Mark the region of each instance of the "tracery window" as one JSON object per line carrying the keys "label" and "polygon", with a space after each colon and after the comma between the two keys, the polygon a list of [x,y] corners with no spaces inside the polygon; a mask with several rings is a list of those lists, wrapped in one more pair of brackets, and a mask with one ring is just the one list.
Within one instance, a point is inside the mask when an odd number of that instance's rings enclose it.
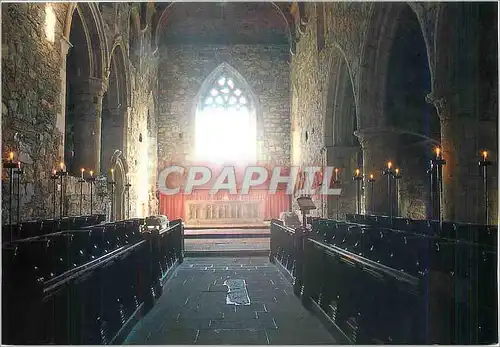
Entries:
{"label": "tracery window", "polygon": [[206,86],[201,89],[206,91],[201,94],[196,116],[196,158],[205,161],[240,163],[247,163],[255,160],[256,152],[256,138],[255,109],[252,97],[244,83],[239,82],[237,78],[232,77],[228,71],[220,71],[222,72],[212,77]]}

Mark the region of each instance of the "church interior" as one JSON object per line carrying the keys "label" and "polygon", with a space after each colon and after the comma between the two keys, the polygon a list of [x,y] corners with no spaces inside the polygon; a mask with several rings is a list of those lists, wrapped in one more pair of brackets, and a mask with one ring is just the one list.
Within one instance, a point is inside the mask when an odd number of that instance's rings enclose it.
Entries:
{"label": "church interior", "polygon": [[[28,2],[2,3],[2,344],[497,344],[498,332],[498,3],[488,2]],[[247,191],[244,185],[254,179],[250,167],[269,174]],[[294,178],[274,181],[278,173]],[[338,193],[324,194],[325,186]],[[225,188],[214,191],[216,181]]]}

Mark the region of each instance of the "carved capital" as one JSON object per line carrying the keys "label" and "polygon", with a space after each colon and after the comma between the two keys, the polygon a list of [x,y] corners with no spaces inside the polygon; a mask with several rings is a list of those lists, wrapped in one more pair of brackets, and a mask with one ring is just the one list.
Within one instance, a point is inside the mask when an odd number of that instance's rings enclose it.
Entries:
{"label": "carved capital", "polygon": [[442,118],[447,114],[446,109],[447,103],[447,99],[443,96],[437,96],[433,93],[427,94],[425,99],[427,103],[432,104],[436,109],[439,117]]}

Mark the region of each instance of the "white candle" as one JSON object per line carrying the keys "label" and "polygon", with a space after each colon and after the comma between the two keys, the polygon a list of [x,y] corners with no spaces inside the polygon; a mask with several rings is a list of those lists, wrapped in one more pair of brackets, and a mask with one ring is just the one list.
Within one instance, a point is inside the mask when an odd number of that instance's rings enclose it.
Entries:
{"label": "white candle", "polygon": [[84,177],[84,173],[85,169],[83,167],[81,170],[81,178],[83,181]]}
{"label": "white candle", "polygon": [[114,182],[114,169],[111,169],[111,181]]}

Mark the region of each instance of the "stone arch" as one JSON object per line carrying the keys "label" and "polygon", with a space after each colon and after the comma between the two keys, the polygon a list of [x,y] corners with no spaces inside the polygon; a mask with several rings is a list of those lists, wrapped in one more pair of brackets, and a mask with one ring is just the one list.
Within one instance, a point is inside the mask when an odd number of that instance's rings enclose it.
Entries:
{"label": "stone arch", "polygon": [[[407,8],[411,9],[412,13],[416,14],[414,10],[408,4],[387,2],[389,3],[375,3],[371,5],[368,24],[365,31],[365,35],[361,58],[359,79],[357,88],[358,92],[359,108],[359,113],[358,124],[360,129],[371,128],[380,128],[386,125],[385,112],[385,107],[384,103],[386,90],[385,79],[388,73],[388,59],[395,33],[398,23],[402,20],[401,15],[403,9]],[[423,37],[423,31],[420,24],[420,28]]]}
{"label": "stone arch", "polygon": [[[202,104],[202,98],[206,95],[221,76],[230,76],[239,87],[246,93],[249,100],[249,107],[251,111],[252,126],[252,132],[255,128],[256,152],[256,159],[260,160],[259,145],[258,146],[259,140],[263,140],[262,121],[262,112],[258,98],[246,80],[236,69],[226,62],[223,62],[218,66],[206,77],[199,90],[195,98],[191,109],[193,132],[194,133],[196,125],[196,118]],[[196,140],[194,136],[193,137],[192,149],[196,148]]]}
{"label": "stone arch", "polygon": [[140,18],[136,7],[132,7],[130,12],[129,19],[129,59],[133,66],[137,69],[139,68],[141,48],[141,37],[140,26],[141,28]]}
{"label": "stone arch", "polygon": [[128,92],[126,67],[124,57],[124,53],[121,45],[117,44],[114,48],[110,61],[108,86],[107,91],[104,95],[103,100],[101,131],[101,163],[103,163],[103,169],[106,173],[110,168],[107,164],[117,150],[124,152],[126,145],[127,135],[126,131],[127,127],[126,124],[128,104],[128,100],[127,96]]}
{"label": "stone arch", "polygon": [[66,44],[69,49],[67,56],[62,46],[61,94],[61,100],[64,107],[58,128],[64,133],[64,149],[61,154],[71,174],[78,175],[81,168],[91,169],[98,173],[100,169],[99,153],[100,149],[100,118],[102,95],[107,67],[107,45],[103,31],[102,19],[96,5],[92,3],[76,3],[69,5],[64,31],[65,36],[61,42]]}
{"label": "stone arch", "polygon": [[142,31],[146,29],[148,25],[148,3],[146,2],[141,2],[140,5],[140,30]]}
{"label": "stone arch", "polygon": [[127,178],[126,178],[129,171],[128,165],[126,160],[123,155],[123,152],[117,149],[112,156],[107,164],[110,168],[114,170],[114,174],[115,186],[113,190],[114,198],[113,210],[113,214],[114,220],[121,220],[125,218],[125,212],[126,198],[125,194],[126,190]]}
{"label": "stone arch", "polygon": [[69,3],[63,33],[63,37],[70,42],[71,31],[73,27],[73,21],[77,13],[82,23],[83,28],[88,47],[89,72],[89,76],[92,77],[104,79],[106,76],[106,68],[108,65],[108,50],[102,17],[101,16],[96,3],[89,3],[80,2],[76,3]]}
{"label": "stone arch", "polygon": [[323,214],[330,218],[344,218],[346,213],[355,213],[356,204],[356,198],[351,179],[352,174],[356,168],[362,167],[362,154],[360,145],[357,138],[354,134],[357,129],[357,111],[353,80],[349,66],[345,56],[341,50],[336,48],[332,53],[330,67],[330,73],[326,96],[326,105],[324,119],[324,139],[325,149],[323,162],[325,166],[332,166],[340,169],[338,179],[343,190],[342,194],[339,198],[331,196],[326,197]]}
{"label": "stone arch", "polygon": [[387,63],[389,67],[385,82],[384,109],[386,126],[393,131],[386,136],[394,137],[396,149],[393,153],[394,165],[402,170],[403,175],[399,182],[399,190],[395,192],[395,201],[399,202],[399,206],[394,205],[393,211],[398,215],[416,219],[433,218],[430,214],[430,192],[427,171],[431,157],[434,157],[433,150],[440,138],[440,123],[434,108],[427,101],[427,95],[431,92],[432,84],[431,68],[429,64],[427,45],[423,35],[420,22],[415,12],[408,6],[403,6],[399,14],[399,19],[394,29],[392,44],[389,50]]}
{"label": "stone arch", "polygon": [[[287,32],[287,36],[289,41],[290,53],[293,55],[296,49],[295,24],[294,19],[289,11],[285,10],[281,7],[275,2],[268,2],[272,7],[273,11],[286,23]],[[152,22],[153,27],[152,28],[155,45],[158,48],[162,28],[168,25],[169,19],[173,14],[178,4],[175,2],[170,2],[162,11],[157,20]]]}
{"label": "stone arch", "polygon": [[157,32],[157,28],[159,19],[158,11],[156,10],[155,10],[152,17],[151,22],[151,52],[155,53],[158,49],[158,45],[156,36]]}
{"label": "stone arch", "polygon": [[344,54],[341,50],[336,48],[331,59],[329,81],[326,96],[326,111],[324,121],[324,142],[325,146],[344,145],[353,145],[358,142],[353,132],[357,129],[358,119],[358,112],[352,76],[350,67]]}

